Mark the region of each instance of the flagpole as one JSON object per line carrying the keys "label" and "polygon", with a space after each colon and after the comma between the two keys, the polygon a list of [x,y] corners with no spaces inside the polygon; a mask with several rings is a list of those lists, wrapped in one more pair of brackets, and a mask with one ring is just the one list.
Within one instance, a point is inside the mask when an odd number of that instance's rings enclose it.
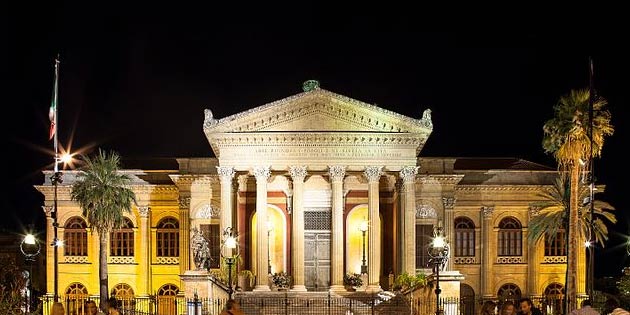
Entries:
{"label": "flagpole", "polygon": [[59,171],[59,166],[60,161],[58,149],[58,111],[57,107],[58,95],[59,60],[59,55],[56,56],[55,63],[55,72],[52,104],[54,112],[53,115],[53,127],[54,137],[53,142],[55,154],[54,159],[54,172],[51,178],[51,181],[54,188],[53,203],[53,211],[51,215],[53,222],[54,237],[51,246],[53,246],[54,288],[54,302],[58,302],[59,298],[58,289],[58,249],[59,245],[58,234],[58,224],[57,220],[58,216],[58,193],[57,195],[58,186],[62,181],[62,172]]}

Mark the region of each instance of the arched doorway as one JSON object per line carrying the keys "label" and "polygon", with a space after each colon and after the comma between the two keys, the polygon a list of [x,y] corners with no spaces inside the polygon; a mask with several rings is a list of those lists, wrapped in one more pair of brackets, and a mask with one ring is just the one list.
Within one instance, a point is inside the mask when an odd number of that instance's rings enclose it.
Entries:
{"label": "arched doorway", "polygon": [[[363,249],[364,241],[367,250],[369,239],[368,233],[365,233],[365,239],[363,239],[363,232],[359,229],[362,225],[364,229],[367,222],[368,226],[370,224],[367,220],[368,214],[368,205],[358,205],[351,210],[347,215],[345,224],[346,238],[346,273],[361,273],[361,269],[363,262]],[[370,263],[367,259],[367,251],[366,254],[366,264]]]}
{"label": "arched doorway", "polygon": [[464,283],[460,283],[460,287],[461,307],[462,305],[461,314],[464,315],[472,315],[476,314],[475,309],[475,294],[474,289],[470,286]]}
{"label": "arched doorway", "polygon": [[175,315],[177,310],[176,307],[176,302],[175,298],[179,290],[177,286],[173,284],[165,284],[158,290],[157,295],[157,315]]}
{"label": "arched doorway", "polygon": [[[271,274],[284,271],[289,272],[287,269],[287,237],[286,233],[287,227],[287,220],[282,210],[277,207],[272,205],[268,205],[267,210],[267,220],[265,224],[266,232],[269,236],[268,249],[268,253],[263,254],[267,257],[269,264],[268,271],[262,271],[262,274],[266,274],[270,272]],[[256,213],[254,213],[251,222],[252,265],[257,274],[261,274],[257,269],[256,262],[256,258],[257,249],[256,245],[257,233],[257,222],[258,218]]]}
{"label": "arched doorway", "polygon": [[545,308],[547,315],[563,314],[562,309],[562,303],[564,296],[563,288],[564,289],[562,284],[554,282],[550,284],[545,288],[544,293],[544,303],[543,307]]}
{"label": "arched doorway", "polygon": [[503,285],[498,289],[497,296],[500,302],[510,301],[514,303],[515,303],[516,306],[518,301],[521,297],[521,290],[516,284],[510,283],[508,283]]}

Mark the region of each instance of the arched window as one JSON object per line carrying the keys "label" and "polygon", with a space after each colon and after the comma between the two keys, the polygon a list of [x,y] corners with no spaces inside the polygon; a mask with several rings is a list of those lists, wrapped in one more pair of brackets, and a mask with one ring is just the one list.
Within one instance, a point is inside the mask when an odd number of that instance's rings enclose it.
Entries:
{"label": "arched window", "polygon": [[124,217],[124,224],[118,229],[114,229],[111,234],[110,245],[110,256],[134,256],[134,239],[133,224],[130,219]]}
{"label": "arched window", "polygon": [[544,292],[544,296],[546,304],[550,310],[549,314],[562,314],[562,302],[564,297],[563,290],[563,285],[559,283],[551,283],[545,288]]}
{"label": "arched window", "polygon": [[64,227],[64,256],[87,256],[87,226],[86,222],[83,218],[79,217],[71,217],[66,223]]}
{"label": "arched window", "polygon": [[460,288],[461,306],[464,308],[460,310],[462,315],[472,315],[476,314],[475,309],[475,294],[474,289],[470,286],[464,283],[460,283]]}
{"label": "arched window", "polygon": [[111,291],[111,296],[113,296],[120,302],[119,308],[122,310],[133,310],[135,306],[134,293],[133,289],[129,285],[125,283],[118,283]]}
{"label": "arched window", "polygon": [[459,217],[454,220],[455,232],[455,257],[475,257],[475,228],[474,224],[472,220],[466,217]]}
{"label": "arched window", "polygon": [[498,256],[522,256],[522,227],[520,222],[516,219],[512,217],[507,217],[500,221],[499,225],[498,242]]}
{"label": "arched window", "polygon": [[508,300],[509,301],[516,301],[521,298],[521,292],[520,288],[516,285],[512,283],[507,283],[509,284],[505,284],[499,288],[497,295],[499,299],[499,300],[504,301]]}
{"label": "arched window", "polygon": [[565,231],[561,228],[555,235],[545,234],[545,256],[565,256],[567,252],[566,240],[566,236]]}
{"label": "arched window", "polygon": [[178,220],[172,217],[167,217],[159,221],[157,225],[157,257],[179,257],[179,224]]}
{"label": "arched window", "polygon": [[71,283],[65,291],[66,296],[65,299],[65,305],[69,314],[79,314],[84,308],[84,303],[88,298],[88,292],[86,288],[83,284],[79,283]]}
{"label": "arched window", "polygon": [[178,287],[172,284],[163,285],[158,291],[157,299],[159,315],[173,315],[177,314],[176,302],[175,298],[179,290]]}

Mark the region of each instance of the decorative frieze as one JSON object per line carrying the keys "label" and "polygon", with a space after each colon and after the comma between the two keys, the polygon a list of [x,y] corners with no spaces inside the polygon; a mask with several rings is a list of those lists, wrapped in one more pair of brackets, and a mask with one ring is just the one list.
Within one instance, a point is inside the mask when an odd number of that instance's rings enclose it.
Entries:
{"label": "decorative frieze", "polygon": [[453,210],[455,206],[456,198],[454,197],[443,197],[442,199],[443,205],[446,210]]}
{"label": "decorative frieze", "polygon": [[271,175],[270,166],[257,166],[253,168],[252,173],[256,178],[257,181],[267,181],[267,180],[270,176]]}
{"label": "decorative frieze", "polygon": [[545,256],[542,263],[547,264],[565,264],[567,261],[567,256]]}
{"label": "decorative frieze", "polygon": [[380,178],[383,174],[382,170],[383,166],[367,166],[364,171],[364,176],[367,178],[369,182],[378,182]]}
{"label": "decorative frieze", "polygon": [[432,207],[428,205],[417,205],[416,208],[416,218],[422,218],[420,219],[431,218],[437,218],[437,214],[436,210]]}
{"label": "decorative frieze", "polygon": [[466,265],[479,264],[479,263],[476,258],[477,257],[454,257],[454,264],[461,264]]}
{"label": "decorative frieze", "polygon": [[341,165],[331,165],[333,166],[329,166],[329,174],[332,182],[333,181],[343,181],[343,180],[345,176],[345,171],[346,167]]}
{"label": "decorative frieze", "polygon": [[109,264],[135,264],[135,261],[133,256],[109,256]]}
{"label": "decorative frieze", "polygon": [[164,265],[178,265],[179,263],[179,257],[157,257],[157,264]]}
{"label": "decorative frieze", "polygon": [[496,262],[498,264],[523,264],[523,257],[521,256],[507,256],[505,257],[497,257]]}
{"label": "decorative frieze", "polygon": [[147,218],[149,216],[150,208],[149,206],[137,206],[140,217],[145,218]]}
{"label": "decorative frieze", "polygon": [[291,178],[295,181],[303,182],[304,181],[306,176],[307,176],[307,167],[305,166],[289,166],[289,171]]}
{"label": "decorative frieze", "polygon": [[64,256],[64,263],[73,264],[85,264],[89,263],[88,258],[87,256]]}
{"label": "decorative frieze", "polygon": [[190,205],[190,203],[191,197],[184,197],[180,196],[179,199],[179,208],[182,209],[189,209]]}
{"label": "decorative frieze", "polygon": [[418,166],[404,166],[400,171],[400,176],[404,182],[414,182],[419,168]]}
{"label": "decorative frieze", "polygon": [[482,206],[481,209],[484,219],[488,219],[487,220],[491,219],[494,211],[494,206]]}

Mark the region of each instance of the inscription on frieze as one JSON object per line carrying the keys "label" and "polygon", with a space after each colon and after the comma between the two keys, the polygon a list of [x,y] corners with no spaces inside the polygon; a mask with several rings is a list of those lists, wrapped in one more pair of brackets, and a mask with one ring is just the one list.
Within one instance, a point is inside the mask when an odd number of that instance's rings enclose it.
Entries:
{"label": "inscription on frieze", "polygon": [[260,147],[253,150],[257,156],[298,156],[321,157],[337,157],[341,158],[362,157],[394,158],[401,157],[402,153],[400,152],[378,148],[333,148],[311,147],[292,147],[287,148],[277,147]]}

